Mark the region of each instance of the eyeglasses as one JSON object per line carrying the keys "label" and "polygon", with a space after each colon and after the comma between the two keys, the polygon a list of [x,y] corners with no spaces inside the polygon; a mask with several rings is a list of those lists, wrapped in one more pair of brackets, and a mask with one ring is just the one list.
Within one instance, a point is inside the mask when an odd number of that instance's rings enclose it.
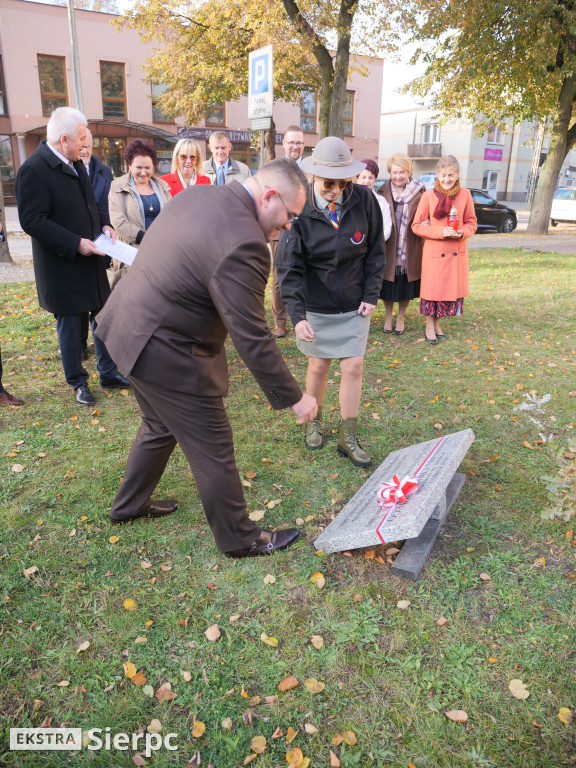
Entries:
{"label": "eyeglasses", "polygon": [[195,155],[189,155],[181,154],[180,153],[179,158],[183,160],[192,159],[196,159],[197,156]]}
{"label": "eyeglasses", "polygon": [[305,146],[304,142],[291,142],[284,140],[283,140],[286,145],[290,147],[300,148],[301,147]]}
{"label": "eyeglasses", "polygon": [[280,194],[277,190],[273,190],[270,186],[265,186],[264,189],[272,191],[275,193],[282,204],[284,206],[289,217],[287,223],[288,224],[292,224],[299,219],[299,215],[292,212],[284,202]]}
{"label": "eyeglasses", "polygon": [[329,180],[323,179],[322,182],[325,189],[332,189],[333,187],[337,187],[343,190],[348,186],[349,182],[348,180]]}

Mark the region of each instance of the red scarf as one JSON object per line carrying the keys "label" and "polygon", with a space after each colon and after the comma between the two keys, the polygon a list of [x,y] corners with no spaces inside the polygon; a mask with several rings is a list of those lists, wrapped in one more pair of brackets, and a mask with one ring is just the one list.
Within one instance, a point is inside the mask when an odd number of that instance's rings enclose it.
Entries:
{"label": "red scarf", "polygon": [[433,191],[439,201],[433,213],[433,217],[440,220],[447,217],[453,204],[453,198],[455,198],[459,192],[461,188],[459,180],[457,180],[454,186],[449,190],[444,189],[437,180]]}

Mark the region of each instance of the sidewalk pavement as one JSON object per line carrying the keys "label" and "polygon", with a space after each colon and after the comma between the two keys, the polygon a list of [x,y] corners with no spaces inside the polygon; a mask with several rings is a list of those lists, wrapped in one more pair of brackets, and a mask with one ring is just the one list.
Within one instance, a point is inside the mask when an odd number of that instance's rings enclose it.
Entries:
{"label": "sidewalk pavement", "polygon": [[[528,220],[529,212],[518,209],[518,227],[514,232],[507,234],[477,234],[468,240],[469,249],[522,248],[527,252],[554,252],[564,254],[576,254],[576,225],[561,225],[551,230],[549,234],[544,236],[527,235],[525,231]],[[19,223],[16,206],[6,206],[5,210],[9,248],[14,265],[4,263],[0,263],[0,283],[28,281],[34,281],[34,274],[30,239],[23,231]]]}

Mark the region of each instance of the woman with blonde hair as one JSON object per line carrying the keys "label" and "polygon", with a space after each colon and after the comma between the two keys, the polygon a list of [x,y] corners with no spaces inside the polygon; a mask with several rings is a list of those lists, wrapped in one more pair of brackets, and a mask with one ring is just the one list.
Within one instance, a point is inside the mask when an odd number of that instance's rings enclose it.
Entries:
{"label": "woman with blonde hair", "polygon": [[422,182],[412,178],[412,160],[404,153],[396,153],[389,158],[387,166],[390,178],[377,193],[387,202],[392,212],[392,231],[386,242],[386,266],[380,297],[384,303],[386,315],[384,329],[384,333],[393,333],[393,304],[398,301],[399,307],[394,330],[396,335],[402,335],[404,331],[404,314],[411,300],[420,297],[420,283],[423,240],[412,232],[411,226],[424,190]]}
{"label": "woman with blonde hair", "polygon": [[424,239],[422,263],[420,313],[426,316],[426,341],[432,345],[438,344],[438,340],[448,338],[439,325],[440,318],[462,315],[464,297],[468,296],[468,249],[466,240],[476,232],[477,224],[472,198],[469,190],[460,186],[460,169],[458,161],[453,155],[441,157],[437,165],[437,179],[434,188],[425,192],[420,201],[412,226],[413,233]]}
{"label": "woman with blonde hair", "polygon": [[211,184],[210,179],[206,176],[199,173],[202,163],[201,149],[198,143],[191,139],[184,138],[179,140],[175,146],[173,153],[171,173],[159,177],[166,182],[169,186],[173,197],[188,187],[203,184]]}

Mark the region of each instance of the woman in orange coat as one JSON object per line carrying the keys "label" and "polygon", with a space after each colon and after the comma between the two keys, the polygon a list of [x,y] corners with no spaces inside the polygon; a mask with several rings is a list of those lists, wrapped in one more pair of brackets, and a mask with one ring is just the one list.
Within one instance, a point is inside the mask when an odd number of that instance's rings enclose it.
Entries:
{"label": "woman in orange coat", "polygon": [[[426,341],[433,345],[438,344],[438,339],[449,337],[440,329],[439,320],[441,318],[462,315],[464,297],[468,295],[468,250],[466,240],[476,232],[477,224],[472,198],[468,189],[461,188],[459,180],[460,170],[458,161],[454,156],[449,155],[440,159],[437,165],[437,180],[434,188],[422,196],[412,224],[413,232],[424,239],[420,294],[421,298],[420,313],[426,316]],[[448,218],[453,207],[459,219],[455,228],[448,226]]]}

